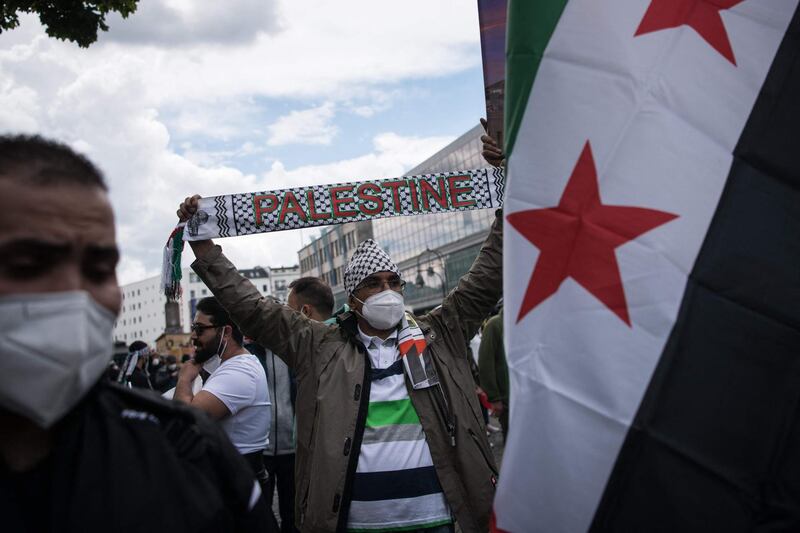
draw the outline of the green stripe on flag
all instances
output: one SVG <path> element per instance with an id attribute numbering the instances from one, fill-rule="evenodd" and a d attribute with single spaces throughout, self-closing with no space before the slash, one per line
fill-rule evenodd
<path id="1" fill-rule="evenodd" d="M 507 157 L 512 153 L 518 130 L 528 103 L 528 99 L 537 72 L 545 50 L 568 0 L 509 0 L 507 15 L 506 78 L 505 90 L 504 119 L 505 153 Z"/>
<path id="2" fill-rule="evenodd" d="M 372 428 L 390 425 L 405 424 L 420 424 L 419 419 L 410 398 L 400 400 L 373 402 L 369 404 L 366 426 Z"/>

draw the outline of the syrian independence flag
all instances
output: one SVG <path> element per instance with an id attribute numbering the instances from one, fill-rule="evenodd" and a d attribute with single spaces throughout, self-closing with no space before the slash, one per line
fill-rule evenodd
<path id="1" fill-rule="evenodd" d="M 496 529 L 512 532 L 800 530 L 800 90 L 800 17 L 797 0 L 510 0 L 508 20 L 506 125 L 508 164 L 505 239 L 505 331 L 511 382 L 510 428 L 495 505 Z"/>

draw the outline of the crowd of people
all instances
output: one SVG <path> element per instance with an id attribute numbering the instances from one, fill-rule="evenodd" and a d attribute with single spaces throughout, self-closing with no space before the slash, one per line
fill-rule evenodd
<path id="1" fill-rule="evenodd" d="M 144 341 L 138 340 L 131 343 L 128 347 L 128 357 L 118 359 L 112 358 L 109 362 L 106 376 L 108 380 L 115 382 L 123 382 L 130 383 L 132 387 L 156 391 L 163 393 L 174 388 L 177 382 L 179 367 L 177 356 L 170 354 L 164 355 L 152 350 Z M 131 357 L 135 355 L 136 359 L 126 376 L 125 365 L 131 362 Z M 188 354 L 182 357 L 182 363 L 186 362 L 191 358 Z"/>
<path id="2" fill-rule="evenodd" d="M 0 508 L 12 531 L 421 531 L 432 533 L 487 531 L 498 472 L 489 444 L 478 390 L 485 406 L 498 415 L 505 434 L 508 426 L 508 379 L 502 351 L 502 315 L 486 321 L 502 296 L 502 219 L 499 213 L 470 271 L 435 309 L 416 317 L 404 305 L 402 272 L 378 243 L 370 239 L 358 244 L 343 274 L 348 303 L 335 313 L 332 289 L 320 278 L 300 278 L 291 284 L 287 303 L 262 296 L 211 241 L 191 241 L 196 260 L 191 266 L 214 295 L 198 301 L 190 329 L 194 355 L 179 364 L 173 355 L 159 355 L 141 341 L 131 343 L 126 360 L 109 362 L 108 340 L 122 301 L 114 269 L 119 258 L 107 184 L 94 164 L 64 145 L 35 136 L 0 136 L 0 203 L 4 229 L 0 245 L 0 311 L 3 317 L 0 399 Z M 502 153 L 490 137 L 484 136 L 484 155 L 491 164 L 502 165 Z M 197 212 L 197 194 L 179 204 L 178 218 L 186 222 Z M 483 329 L 476 372 L 468 344 Z M 271 512 L 274 491 L 278 493 L 278 518 Z"/>

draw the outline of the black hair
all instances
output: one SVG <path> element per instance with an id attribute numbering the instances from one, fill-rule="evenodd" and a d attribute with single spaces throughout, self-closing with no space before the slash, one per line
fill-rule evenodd
<path id="1" fill-rule="evenodd" d="M 100 170 L 89 160 L 66 145 L 37 135 L 0 135 L 0 178 L 15 176 L 35 185 L 75 185 L 101 188 L 104 192 L 109 190 Z"/>
<path id="2" fill-rule="evenodd" d="M 327 318 L 332 314 L 334 305 L 334 297 L 330 286 L 323 280 L 317 277 L 302 277 L 290 283 L 289 287 L 302 304 L 308 304 L 313 306 L 317 311 L 321 315 Z"/>
<path id="3" fill-rule="evenodd" d="M 145 342 L 140 340 L 136 340 L 131 343 L 128 348 L 128 352 L 130 353 L 148 348 L 148 346 Z"/>
<path id="4" fill-rule="evenodd" d="M 198 301 L 196 305 L 196 310 L 210 316 L 213 325 L 218 327 L 225 326 L 230 326 L 232 329 L 232 337 L 240 346 L 243 341 L 243 335 L 236 324 L 232 321 L 229 314 L 222 306 L 215 297 L 205 297 Z"/>

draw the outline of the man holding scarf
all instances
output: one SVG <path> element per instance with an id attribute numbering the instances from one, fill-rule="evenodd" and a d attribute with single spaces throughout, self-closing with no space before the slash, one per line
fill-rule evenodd
<path id="1" fill-rule="evenodd" d="M 473 266 L 437 309 L 418 318 L 404 312 L 402 279 L 398 268 L 373 240 L 359 244 L 344 274 L 351 311 L 338 316 L 336 326 L 319 323 L 259 293 L 210 240 L 190 241 L 197 260 L 191 265 L 246 335 L 283 357 L 297 375 L 297 469 L 296 526 L 305 532 L 398 529 L 431 533 L 453 531 L 454 519 L 464 532 L 487 532 L 497 473 L 464 349 L 502 293 L 502 220 L 499 213 Z M 199 195 L 183 201 L 177 215 L 186 221 L 197 209 Z"/>
<path id="2" fill-rule="evenodd" d="M 261 295 L 209 241 L 191 242 L 198 260 L 192 266 L 244 332 L 285 359 L 298 376 L 297 419 L 297 526 L 303 531 L 325 531 L 439 526 L 449 531 L 451 513 L 464 531 L 486 531 L 497 474 L 474 391 L 474 385 L 463 348 L 500 296 L 502 231 L 499 216 L 473 267 L 437 310 L 418 319 L 404 314 L 402 290 L 404 284 L 395 265 L 373 241 L 365 241 L 357 249 L 344 277 L 352 311 L 339 316 L 338 327 L 324 325 Z M 421 382 L 434 381 L 434 385 L 415 388 L 412 379 L 420 368 L 424 370 Z M 406 359 L 416 363 L 411 370 L 404 371 Z M 417 354 L 421 347 L 423 356 L 420 362 Z"/>

